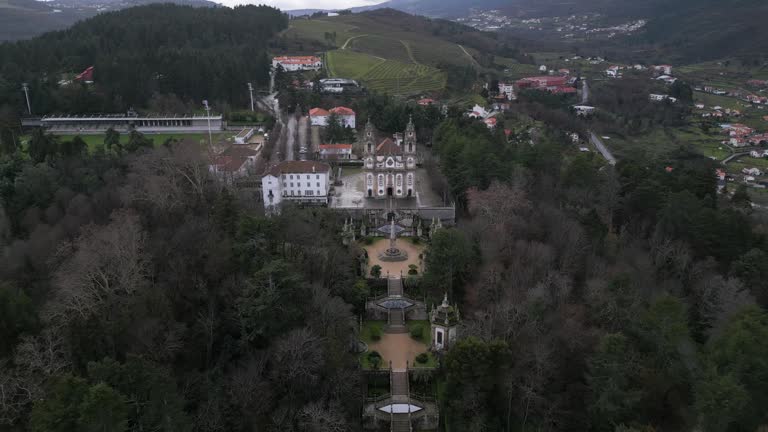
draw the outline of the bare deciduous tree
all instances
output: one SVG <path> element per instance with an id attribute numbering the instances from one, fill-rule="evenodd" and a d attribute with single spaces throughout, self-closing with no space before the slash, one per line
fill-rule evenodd
<path id="1" fill-rule="evenodd" d="M 61 324 L 67 323 L 74 317 L 86 318 L 99 311 L 104 304 L 116 298 L 133 295 L 146 285 L 149 263 L 144 251 L 146 239 L 137 215 L 127 210 L 119 210 L 112 214 L 111 222 L 105 226 L 90 225 L 84 228 L 81 235 L 74 244 L 70 244 L 61 251 L 71 255 L 62 262 L 54 276 L 54 293 L 44 312 L 43 317 L 46 321 Z"/>

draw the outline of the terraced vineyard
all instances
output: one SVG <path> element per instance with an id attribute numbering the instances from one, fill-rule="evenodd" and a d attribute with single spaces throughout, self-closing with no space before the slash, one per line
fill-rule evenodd
<path id="1" fill-rule="evenodd" d="M 407 63 L 411 62 L 409 55 L 403 43 L 396 39 L 385 37 L 367 35 L 354 39 L 350 45 L 354 50 L 375 56 L 403 62 Z"/>
<path id="2" fill-rule="evenodd" d="M 446 84 L 446 75 L 438 69 L 429 66 L 403 62 L 395 60 L 387 60 L 347 49 L 330 51 L 326 55 L 326 63 L 330 76 L 349 78 L 360 80 L 370 90 L 382 93 L 402 95 L 411 95 L 443 90 Z"/>
<path id="3" fill-rule="evenodd" d="M 434 68 L 422 65 L 406 64 L 396 61 L 388 60 L 373 68 L 361 78 L 371 90 L 384 93 L 403 95 L 408 95 L 426 92 L 443 90 L 446 83 L 446 78 L 444 73 Z"/>

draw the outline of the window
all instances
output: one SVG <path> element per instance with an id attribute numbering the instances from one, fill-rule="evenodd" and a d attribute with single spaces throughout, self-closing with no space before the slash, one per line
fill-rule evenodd
<path id="1" fill-rule="evenodd" d="M 306 175 L 306 179 L 310 179 L 310 175 Z"/>
<path id="2" fill-rule="evenodd" d="M 318 187 L 320 187 L 320 183 L 318 181 L 316 184 L 316 187 L 320 188 Z"/>
<path id="3" fill-rule="evenodd" d="M 294 185 L 292 181 L 290 184 L 290 187 L 294 187 Z"/>
<path id="4" fill-rule="evenodd" d="M 283 183 L 283 187 L 286 188 L 288 187 L 288 183 Z"/>
<path id="5" fill-rule="evenodd" d="M 318 175 L 320 174 L 316 175 L 316 179 L 320 180 L 318 179 L 320 179 L 320 175 Z"/>
<path id="6" fill-rule="evenodd" d="M 293 179 L 293 176 L 291 175 L 288 176 L 290 177 L 288 178 Z"/>

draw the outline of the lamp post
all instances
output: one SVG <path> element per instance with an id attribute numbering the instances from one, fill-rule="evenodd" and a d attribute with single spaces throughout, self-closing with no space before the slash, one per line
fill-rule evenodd
<path id="1" fill-rule="evenodd" d="M 212 144 L 212 136 L 210 118 L 210 108 L 209 104 L 207 100 L 203 100 L 203 104 L 207 113 L 208 132 L 209 136 L 209 148 L 213 149 Z"/>
<path id="2" fill-rule="evenodd" d="M 247 85 L 249 90 L 250 98 L 251 110 L 252 112 L 255 111 L 254 104 L 253 92 L 253 88 L 252 83 L 248 82 Z"/>
<path id="3" fill-rule="evenodd" d="M 22 90 L 24 91 L 28 110 L 28 114 L 30 115 L 32 114 L 31 110 L 31 106 L 28 92 L 29 88 L 27 83 L 23 83 L 22 86 Z"/>

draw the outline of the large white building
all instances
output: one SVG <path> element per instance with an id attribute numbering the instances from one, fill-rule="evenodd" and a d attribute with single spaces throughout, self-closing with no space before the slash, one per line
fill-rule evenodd
<path id="1" fill-rule="evenodd" d="M 516 97 L 513 83 L 499 82 L 498 87 L 499 93 L 505 96 L 507 100 L 512 101 L 516 99 Z"/>
<path id="2" fill-rule="evenodd" d="M 102 134 L 110 128 L 123 133 L 135 130 L 142 133 L 201 133 L 210 130 L 215 131 L 222 130 L 225 126 L 222 115 L 139 115 L 133 111 L 126 114 L 61 115 L 49 115 L 34 121 L 34 125 L 44 127 L 47 132 L 54 134 L 78 134 L 82 135 L 95 134 Z"/>
<path id="3" fill-rule="evenodd" d="M 331 183 L 331 166 L 325 163 L 316 161 L 285 161 L 271 167 L 262 178 L 263 201 L 265 208 L 269 211 L 279 211 L 279 206 L 284 202 L 291 202 L 315 205 L 327 205 Z"/>
<path id="4" fill-rule="evenodd" d="M 276 69 L 280 65 L 284 71 L 289 72 L 313 70 L 318 70 L 322 68 L 322 59 L 316 56 L 282 56 L 278 57 L 274 57 L 272 63 L 272 67 Z"/>

